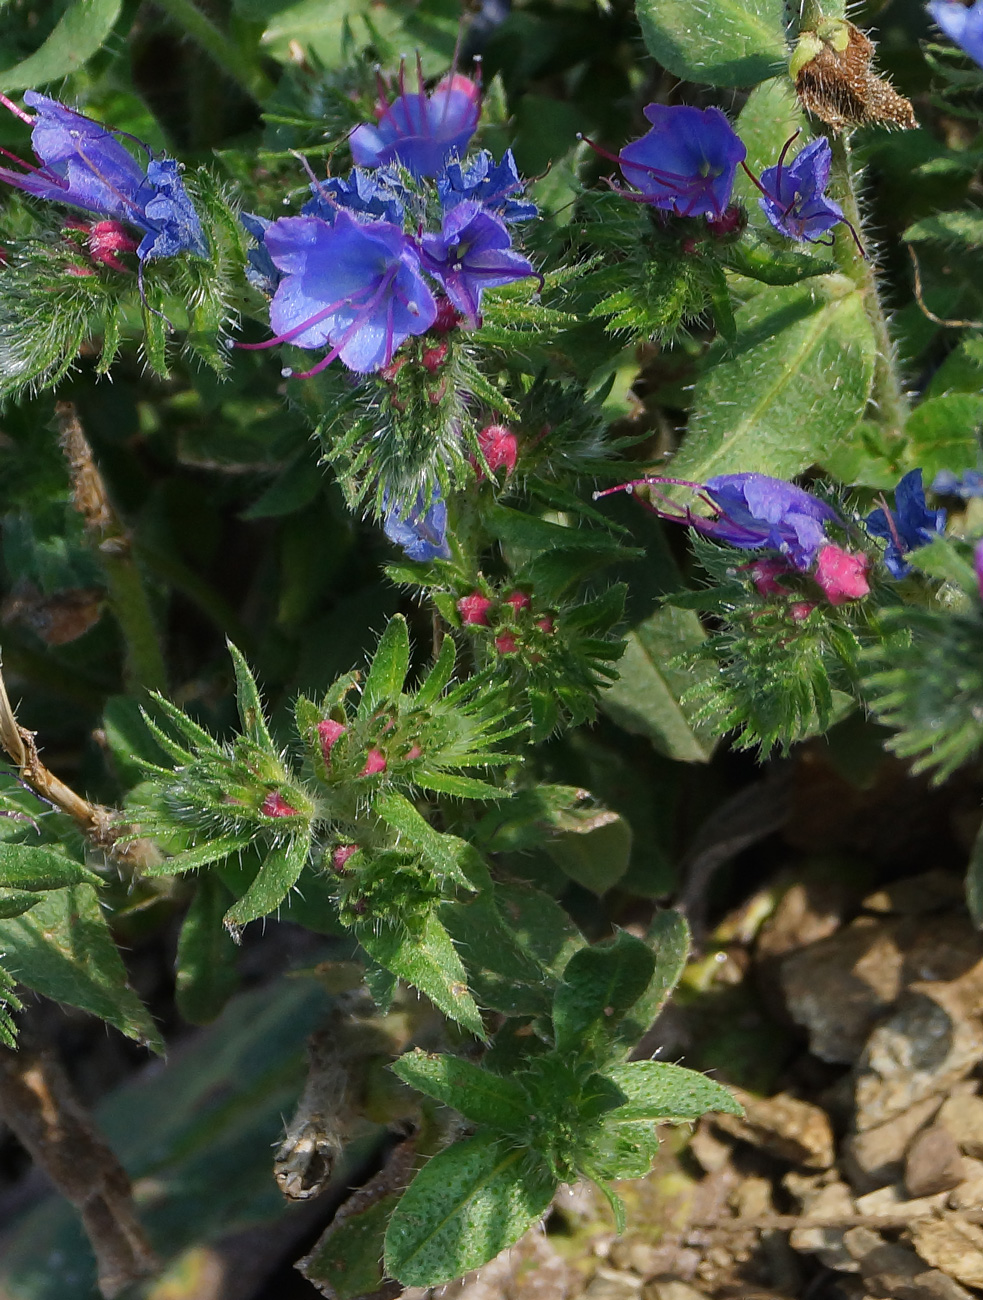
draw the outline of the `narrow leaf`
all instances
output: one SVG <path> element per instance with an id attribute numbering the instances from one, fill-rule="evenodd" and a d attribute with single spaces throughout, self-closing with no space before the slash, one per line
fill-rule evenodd
<path id="1" fill-rule="evenodd" d="M 642 1120 L 695 1120 L 710 1111 L 739 1115 L 743 1114 L 742 1107 L 730 1091 L 720 1084 L 696 1071 L 668 1063 L 646 1061 L 608 1067 L 603 1073 L 618 1086 L 629 1100 L 610 1116 L 618 1122 Z"/>
<path id="2" fill-rule="evenodd" d="M 368 718 L 378 709 L 399 699 L 409 667 L 410 649 L 408 629 L 404 618 L 397 614 L 390 621 L 379 643 L 366 679 L 358 711 L 359 718 Z"/>
<path id="3" fill-rule="evenodd" d="M 254 678 L 243 655 L 230 640 L 228 647 L 233 660 L 235 670 L 237 707 L 244 732 L 259 748 L 276 756 L 277 752 L 265 720 L 262 701 Z"/>
<path id="4" fill-rule="evenodd" d="M 530 1099 L 522 1087 L 512 1079 L 500 1077 L 464 1059 L 448 1055 L 427 1054 L 419 1049 L 403 1055 L 389 1067 L 405 1082 L 419 1091 L 452 1108 L 474 1123 L 483 1124 L 512 1135 L 522 1135 L 528 1128 L 530 1113 Z"/>
<path id="5" fill-rule="evenodd" d="M 0 841 L 0 886 L 31 891 L 53 890 L 76 884 L 87 883 L 98 886 L 102 883 L 100 877 L 72 859 L 51 848 L 8 843 Z"/>
<path id="6" fill-rule="evenodd" d="M 294 835 L 287 842 L 272 849 L 262 864 L 254 880 L 245 893 L 227 912 L 224 919 L 227 926 L 238 927 L 271 913 L 281 904 L 302 873 L 310 852 L 310 837 L 308 833 Z"/>
<path id="7" fill-rule="evenodd" d="M 248 831 L 237 834 L 229 834 L 196 846 L 144 868 L 144 874 L 155 876 L 179 874 L 224 860 L 247 849 L 253 841 L 253 834 Z"/>
<path id="8" fill-rule="evenodd" d="M 0 91 L 9 93 L 57 81 L 77 71 L 99 50 L 110 34 L 122 7 L 122 0 L 75 0 L 40 47 L 24 60 L 0 73 Z"/>
<path id="9" fill-rule="evenodd" d="M 452 637 L 445 634 L 436 660 L 416 694 L 414 703 L 416 708 L 427 708 L 436 703 L 443 693 L 452 678 L 456 660 L 456 648 Z"/>
<path id="10" fill-rule="evenodd" d="M 385 1246 L 385 1270 L 405 1285 L 430 1286 L 455 1279 L 470 1270 L 482 1266 L 519 1239 L 545 1212 L 558 1185 L 539 1154 L 491 1135 L 479 1135 L 451 1145 L 430 1160 L 403 1195 L 387 1230 Z"/>

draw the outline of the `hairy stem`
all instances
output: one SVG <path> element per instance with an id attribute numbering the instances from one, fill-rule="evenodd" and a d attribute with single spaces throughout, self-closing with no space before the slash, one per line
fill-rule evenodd
<path id="1" fill-rule="evenodd" d="M 841 271 L 857 284 L 863 296 L 864 305 L 873 330 L 876 347 L 875 371 L 871 399 L 877 413 L 876 418 L 888 439 L 901 439 L 909 411 L 909 407 L 899 370 L 896 352 L 879 292 L 875 266 L 870 256 L 864 256 L 849 231 L 840 228 L 836 238 L 835 256 Z M 846 136 L 840 135 L 831 137 L 833 159 L 832 178 L 846 218 L 857 233 L 858 238 L 862 238 L 862 222 L 857 195 L 856 180 Z"/>
<path id="2" fill-rule="evenodd" d="M 257 102 L 264 103 L 274 91 L 274 85 L 251 56 L 223 33 L 191 0 L 155 0 L 157 7 L 163 11 L 197 43 L 229 77 L 235 81 Z"/>

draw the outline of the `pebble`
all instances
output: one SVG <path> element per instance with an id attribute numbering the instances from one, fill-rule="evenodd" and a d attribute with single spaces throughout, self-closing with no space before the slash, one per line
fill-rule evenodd
<path id="1" fill-rule="evenodd" d="M 809 1169 L 827 1169 L 834 1163 L 835 1153 L 833 1133 L 827 1113 L 819 1107 L 783 1093 L 764 1100 L 736 1090 L 738 1097 L 745 1109 L 745 1117 L 717 1116 L 714 1122 L 718 1128 L 784 1162 Z"/>
<path id="2" fill-rule="evenodd" d="M 956 1141 L 947 1127 L 940 1123 L 936 1123 L 917 1134 L 908 1151 L 905 1164 L 904 1183 L 909 1195 L 913 1197 L 931 1196 L 938 1193 L 951 1191 L 964 1180 L 964 1162 Z"/>
<path id="3" fill-rule="evenodd" d="M 843 1168 L 855 1190 L 862 1194 L 898 1180 L 902 1176 L 905 1153 L 914 1135 L 934 1118 L 941 1104 L 941 1098 L 933 1097 L 917 1103 L 895 1117 L 849 1138 L 844 1145 L 842 1157 Z"/>
<path id="4" fill-rule="evenodd" d="M 657 1281 L 647 1284 L 642 1293 L 642 1300 L 705 1300 L 704 1293 L 700 1292 L 683 1282 L 675 1280 L 668 1281 Z"/>
<path id="5" fill-rule="evenodd" d="M 946 1127 L 955 1137 L 963 1153 L 976 1159 L 983 1159 L 983 1097 L 972 1095 L 957 1095 L 948 1098 L 944 1103 L 937 1121 Z"/>
<path id="6" fill-rule="evenodd" d="M 599 1268 L 583 1293 L 584 1300 L 639 1300 L 643 1284 L 642 1279 L 631 1273 L 617 1272 L 604 1268 Z"/>
<path id="7" fill-rule="evenodd" d="M 967 1209 L 978 1210 L 983 1208 L 983 1161 L 968 1157 L 963 1157 L 964 1179 L 948 1196 L 947 1205 L 953 1209 Z"/>
<path id="8" fill-rule="evenodd" d="M 824 1267 L 843 1272 L 860 1272 L 859 1265 L 844 1245 L 844 1229 L 820 1228 L 795 1228 L 788 1239 L 794 1251 L 814 1255 Z M 801 1211 L 804 1218 L 832 1218 L 852 1215 L 856 1213 L 849 1189 L 845 1183 L 837 1182 L 805 1192 L 802 1198 Z"/>
<path id="9" fill-rule="evenodd" d="M 933 1213 L 943 1208 L 946 1203 L 946 1196 L 944 1192 L 935 1195 L 918 1198 L 910 1198 L 904 1185 L 900 1182 L 877 1190 L 855 1199 L 857 1213 L 870 1217 L 893 1216 L 913 1216 Z"/>
<path id="10" fill-rule="evenodd" d="M 910 1229 L 916 1251 L 925 1262 L 967 1286 L 977 1288 L 983 1287 L 983 1228 L 969 1222 L 950 1219 L 934 1219 L 912 1224 Z"/>

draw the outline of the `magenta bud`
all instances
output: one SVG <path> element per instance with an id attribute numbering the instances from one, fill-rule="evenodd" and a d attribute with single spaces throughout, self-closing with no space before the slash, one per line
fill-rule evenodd
<path id="1" fill-rule="evenodd" d="M 448 333 L 457 327 L 461 319 L 461 315 L 445 296 L 437 299 L 437 314 L 431 329 L 432 333 L 443 334 Z"/>
<path id="2" fill-rule="evenodd" d="M 518 439 L 505 425 L 488 425 L 477 434 L 478 443 L 489 469 L 494 473 L 505 467 L 507 478 L 515 470 L 518 454 Z"/>
<path id="3" fill-rule="evenodd" d="M 364 777 L 380 774 L 385 772 L 387 768 L 387 759 L 380 749 L 373 747 L 368 751 L 365 764 L 362 770 L 358 775 Z"/>
<path id="4" fill-rule="evenodd" d="M 849 552 L 833 544 L 827 544 L 819 551 L 814 578 L 832 605 L 840 605 L 848 601 L 861 598 L 869 594 L 870 589 L 866 574 L 869 561 L 866 555 Z"/>
<path id="5" fill-rule="evenodd" d="M 358 851 L 360 846 L 356 844 L 347 844 L 338 846 L 332 851 L 331 858 L 331 863 L 334 870 L 339 873 L 344 873 L 345 865 L 350 857 Z"/>
<path id="6" fill-rule="evenodd" d="M 421 757 L 423 753 L 422 749 L 419 745 L 414 743 L 407 752 L 404 757 L 406 761 L 411 761 Z"/>
<path id="7" fill-rule="evenodd" d="M 515 616 L 518 616 L 521 610 L 530 608 L 532 603 L 529 595 L 521 590 L 515 590 L 504 597 L 503 603 L 511 606 Z"/>
<path id="8" fill-rule="evenodd" d="M 135 253 L 139 247 L 138 243 L 121 223 L 111 220 L 103 220 L 93 224 L 89 236 L 88 245 L 93 260 L 118 271 L 128 271 L 127 267 L 117 259 L 120 253 Z"/>
<path id="9" fill-rule="evenodd" d="M 536 625 L 544 634 L 553 634 L 554 630 L 554 621 L 551 616 L 547 615 L 537 620 Z"/>
<path id="10" fill-rule="evenodd" d="M 517 653 L 519 648 L 516 638 L 510 633 L 503 633 L 495 638 L 495 647 L 499 654 L 505 655 Z"/>
<path id="11" fill-rule="evenodd" d="M 286 801 L 279 792 L 271 791 L 267 795 L 260 809 L 261 813 L 267 816 L 276 818 L 283 817 L 298 816 L 297 810 Z"/>
<path id="12" fill-rule="evenodd" d="M 753 583 L 758 593 L 762 595 L 787 595 L 789 591 L 780 584 L 778 579 L 794 571 L 781 558 L 761 558 L 744 567 L 749 571 Z"/>
<path id="13" fill-rule="evenodd" d="M 449 345 L 445 342 L 425 350 L 422 356 L 422 364 L 431 374 L 435 374 L 444 364 L 449 354 Z"/>
<path id="14" fill-rule="evenodd" d="M 330 752 L 334 745 L 347 730 L 345 726 L 329 718 L 318 723 L 317 730 L 323 757 L 326 764 L 330 762 Z"/>
<path id="15" fill-rule="evenodd" d="M 793 621 L 800 622 L 808 618 L 817 605 L 813 602 L 801 601 L 791 605 L 789 609 L 789 613 Z"/>
<path id="16" fill-rule="evenodd" d="M 457 609 L 463 624 L 467 626 L 488 626 L 488 614 L 493 602 L 477 590 L 457 601 Z"/>

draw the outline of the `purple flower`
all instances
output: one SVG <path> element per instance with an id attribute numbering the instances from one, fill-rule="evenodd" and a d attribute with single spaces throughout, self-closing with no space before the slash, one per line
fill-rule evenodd
<path id="1" fill-rule="evenodd" d="M 436 302 L 421 273 L 419 256 L 412 241 L 397 227 L 381 220 L 362 225 L 346 211 L 339 211 L 333 225 L 311 215 L 276 220 L 265 233 L 264 243 L 276 268 L 284 274 L 270 306 L 270 323 L 277 335 L 265 343 L 239 345 L 253 350 L 287 342 L 302 348 L 330 347 L 330 351 L 313 369 L 296 377 L 305 378 L 319 372 L 338 356 L 350 370 L 366 374 L 389 364 L 396 349 L 410 335 L 424 334 L 436 318 Z"/>
<path id="2" fill-rule="evenodd" d="M 338 210 L 346 209 L 369 219 L 382 219 L 398 226 L 402 226 L 404 215 L 403 192 L 397 176 L 385 171 L 370 173 L 355 167 L 346 179 L 334 178 L 312 182 L 310 187 L 313 197 L 302 208 L 302 214 L 317 216 L 332 225 Z"/>
<path id="3" fill-rule="evenodd" d="M 470 159 L 465 169 L 458 161 L 449 161 L 437 182 L 437 186 L 443 210 L 449 211 L 464 201 L 476 201 L 508 223 L 533 219 L 539 214 L 535 204 L 511 196 L 521 195 L 523 188 L 511 150 L 507 150 L 499 164 L 495 164 L 491 153 L 483 150 Z"/>
<path id="4" fill-rule="evenodd" d="M 265 243 L 265 235 L 272 225 L 271 221 L 256 214 L 242 212 L 239 219 L 243 226 L 256 242 L 256 247 L 247 250 L 247 264 L 245 268 L 245 274 L 249 283 L 268 297 L 272 297 L 283 277 L 274 264 Z"/>
<path id="5" fill-rule="evenodd" d="M 966 52 L 977 63 L 983 65 L 983 0 L 977 0 L 971 7 L 967 8 L 956 0 L 930 0 L 927 7 L 933 19 L 946 35 Z"/>
<path id="6" fill-rule="evenodd" d="M 686 524 L 696 531 L 725 545 L 747 550 L 772 549 L 780 552 L 791 565 L 800 570 L 809 568 L 822 547 L 828 543 L 824 527 L 827 522 L 838 522 L 838 517 L 831 506 L 789 482 L 758 473 L 739 473 L 716 476 L 701 484 L 671 478 L 651 477 L 595 493 L 595 499 L 642 485 L 652 489 L 663 482 L 696 489 L 717 512 L 709 517 L 695 514 L 691 508 L 680 506 L 657 491 L 658 500 L 651 499 L 643 503 L 661 518 Z"/>
<path id="7" fill-rule="evenodd" d="M 511 249 L 511 237 L 502 219 L 489 212 L 479 202 L 467 201 L 459 204 L 444 215 L 441 234 L 424 234 L 421 243 L 424 268 L 439 281 L 453 306 L 472 322 L 478 319 L 483 289 L 506 285 L 518 279 L 537 274 L 527 259 Z"/>
<path id="8" fill-rule="evenodd" d="M 429 507 L 425 509 L 425 495 L 422 489 L 418 493 L 415 504 L 408 512 L 403 505 L 394 505 L 389 508 L 385 516 L 383 527 L 387 538 L 402 549 L 409 558 L 418 561 L 427 561 L 437 558 L 450 559 L 450 550 L 446 539 L 447 507 L 438 490 L 433 490 Z M 383 500 L 386 505 L 388 498 L 388 493 Z"/>
<path id="9" fill-rule="evenodd" d="M 352 157 L 357 166 L 371 168 L 398 161 L 417 177 L 436 176 L 450 157 L 465 151 L 477 126 L 480 114 L 480 85 L 458 73 L 445 77 L 429 96 L 424 90 L 422 72 L 418 59 L 418 90 L 408 91 L 405 84 L 405 63 L 400 66 L 398 96 L 392 104 L 383 107 L 377 125 L 363 124 L 354 129 L 349 138 Z"/>
<path id="10" fill-rule="evenodd" d="M 791 141 L 787 143 L 776 165 L 762 172 L 759 184 L 764 196 L 759 199 L 760 206 L 771 225 L 780 233 L 790 239 L 815 242 L 835 225 L 844 220 L 844 214 L 839 205 L 825 196 L 824 192 L 828 183 L 832 158 L 831 146 L 825 137 L 806 143 L 790 165 L 785 165 L 785 157 Z"/>
<path id="11" fill-rule="evenodd" d="M 638 190 L 645 201 L 657 208 L 685 217 L 706 216 L 719 220 L 730 201 L 737 167 L 746 156 L 746 149 L 722 112 L 715 108 L 700 110 L 693 107 L 649 104 L 643 112 L 654 128 L 621 151 L 619 161 L 626 180 Z"/>
<path id="12" fill-rule="evenodd" d="M 144 233 L 136 252 L 141 262 L 188 251 L 207 258 L 208 248 L 198 216 L 186 193 L 175 161 L 150 159 L 146 167 L 141 166 L 109 129 L 62 104 L 30 90 L 24 93 L 25 103 L 38 111 L 33 119 L 1 95 L 0 100 L 20 118 L 32 124 L 32 147 L 42 166 L 36 167 L 0 150 L 25 171 L 0 166 L 0 180 L 36 197 L 63 204 L 133 226 Z"/>
<path id="13" fill-rule="evenodd" d="M 917 469 L 908 473 L 900 480 L 895 491 L 895 507 L 892 511 L 885 505 L 866 516 L 865 525 L 869 534 L 887 542 L 883 560 L 890 573 L 897 578 L 903 578 L 912 568 L 903 558 L 907 553 L 931 542 L 935 536 L 944 533 L 947 514 L 945 509 L 932 510 L 927 507 L 922 482 L 922 470 Z"/>
<path id="14" fill-rule="evenodd" d="M 957 496 L 965 500 L 973 498 L 983 497 L 983 472 L 976 470 L 967 470 L 960 477 L 948 470 L 943 470 L 937 474 L 931 486 L 931 490 L 937 495 Z"/>

